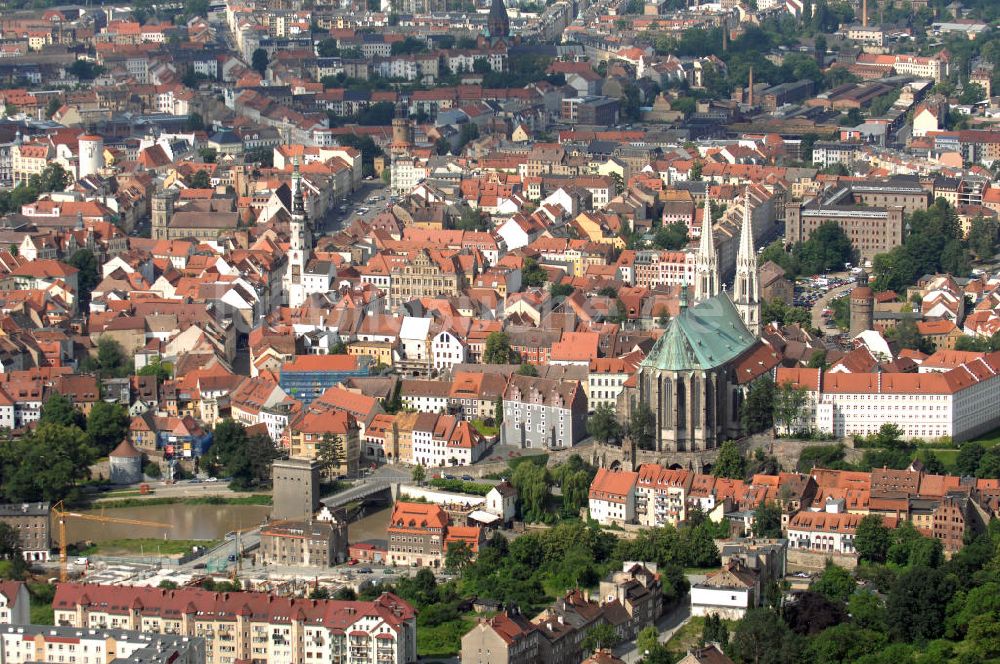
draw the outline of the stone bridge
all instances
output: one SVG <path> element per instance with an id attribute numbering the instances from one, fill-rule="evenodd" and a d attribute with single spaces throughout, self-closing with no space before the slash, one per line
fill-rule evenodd
<path id="1" fill-rule="evenodd" d="M 324 505 L 330 508 L 341 507 L 349 503 L 371 497 L 382 492 L 387 492 L 394 501 L 398 497 L 400 482 L 389 479 L 364 479 L 347 489 L 343 490 L 321 500 Z"/>

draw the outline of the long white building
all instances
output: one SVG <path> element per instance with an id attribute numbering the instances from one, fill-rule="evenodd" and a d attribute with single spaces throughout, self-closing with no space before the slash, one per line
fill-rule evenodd
<path id="1" fill-rule="evenodd" d="M 800 425 L 840 437 L 876 433 L 884 423 L 892 423 L 902 428 L 904 437 L 929 439 L 947 436 L 957 442 L 969 439 L 1000 426 L 1000 410 L 996 405 L 1000 400 L 1000 352 L 982 355 L 943 373 L 837 373 L 805 368 L 778 368 L 776 382 L 780 385 L 790 382 L 807 390 L 808 402 Z"/>

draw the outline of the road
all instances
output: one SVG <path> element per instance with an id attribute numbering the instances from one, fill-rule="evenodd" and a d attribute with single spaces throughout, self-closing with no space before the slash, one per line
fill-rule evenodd
<path id="1" fill-rule="evenodd" d="M 361 218 L 369 221 L 376 215 L 384 210 L 387 204 L 388 186 L 380 179 L 364 180 L 359 188 L 347 198 L 339 203 L 328 212 L 320 221 L 317 228 L 317 235 L 330 235 L 349 225 L 354 219 Z M 369 208 L 367 213 L 360 213 L 356 210 L 361 207 Z M 379 198 L 377 202 L 369 203 L 365 202 L 370 198 Z M 346 210 L 340 210 L 343 206 Z"/>
<path id="2" fill-rule="evenodd" d="M 822 316 L 823 310 L 829 307 L 829 303 L 838 295 L 850 290 L 856 285 L 852 282 L 833 288 L 817 300 L 813 305 L 811 310 L 812 328 L 826 331 L 825 322 Z"/>
<path id="3" fill-rule="evenodd" d="M 687 623 L 691 616 L 689 596 L 685 596 L 679 605 L 658 620 L 656 626 L 660 633 L 659 638 L 660 643 L 667 643 L 681 627 Z M 634 640 L 620 645 L 614 649 L 613 654 L 628 664 L 634 664 L 640 661 L 646 653 L 638 653 Z"/>

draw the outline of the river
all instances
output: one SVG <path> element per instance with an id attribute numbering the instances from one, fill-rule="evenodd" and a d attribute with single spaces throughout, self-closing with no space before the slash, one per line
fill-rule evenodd
<path id="1" fill-rule="evenodd" d="M 389 525 L 392 509 L 391 507 L 385 507 L 367 513 L 360 519 L 348 524 L 348 542 L 353 543 L 367 542 L 387 546 L 387 529 Z"/>
<path id="2" fill-rule="evenodd" d="M 98 542 L 117 539 L 140 538 L 160 538 L 194 540 L 221 540 L 227 532 L 251 527 L 261 524 L 269 514 L 272 507 L 265 505 L 162 504 L 121 508 L 80 510 L 83 514 L 149 521 L 171 524 L 171 529 L 98 522 L 69 518 L 67 522 L 67 538 L 71 543 L 86 540 Z M 53 518 L 53 539 L 58 539 L 57 525 Z"/>
<path id="3" fill-rule="evenodd" d="M 260 505 L 248 505 L 174 504 L 166 505 L 132 506 L 124 508 L 79 510 L 84 514 L 167 523 L 173 526 L 169 529 L 97 522 L 71 518 L 67 519 L 67 535 L 70 542 L 80 542 L 86 540 L 97 542 L 119 539 L 138 538 L 160 538 L 194 540 L 220 540 L 228 533 L 235 530 L 250 528 L 264 522 L 270 512 L 270 506 Z M 386 532 L 391 514 L 391 508 L 385 507 L 369 513 L 348 525 L 349 542 L 361 542 L 386 543 Z M 53 518 L 53 540 L 58 539 L 58 527 Z"/>

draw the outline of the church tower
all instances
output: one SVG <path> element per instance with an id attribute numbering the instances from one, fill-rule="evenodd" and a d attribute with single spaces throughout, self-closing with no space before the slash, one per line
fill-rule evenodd
<path id="1" fill-rule="evenodd" d="M 740 242 L 736 262 L 736 269 L 734 287 L 734 303 L 739 314 L 747 328 L 755 337 L 759 337 L 761 332 L 761 297 L 749 202 L 749 191 L 745 190 L 744 210 L 740 236 Z"/>
<path id="2" fill-rule="evenodd" d="M 510 34 L 510 21 L 503 0 L 492 0 L 487 21 L 487 31 L 489 39 L 494 42 L 508 38 Z"/>
<path id="3" fill-rule="evenodd" d="M 714 239 L 710 198 L 707 188 L 703 214 L 700 243 L 696 257 L 695 272 L 695 304 L 717 295 L 720 289 L 720 284 L 718 260 Z"/>
<path id="4" fill-rule="evenodd" d="M 304 281 L 304 273 L 310 259 L 312 241 L 308 219 L 304 206 L 301 178 L 297 161 L 293 165 L 292 184 L 292 207 L 290 225 L 290 238 L 288 258 L 288 264 L 285 275 L 284 284 L 290 307 L 299 307 L 305 302 L 306 296 Z"/>

